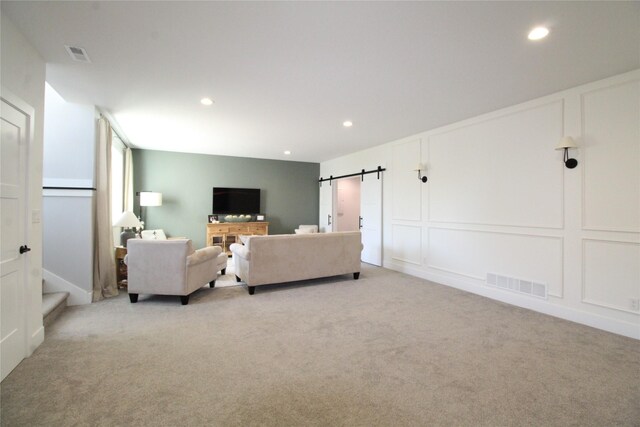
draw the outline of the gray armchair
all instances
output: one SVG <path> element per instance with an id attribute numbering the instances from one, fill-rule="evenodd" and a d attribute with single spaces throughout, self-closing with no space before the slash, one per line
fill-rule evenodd
<path id="1" fill-rule="evenodd" d="M 190 239 L 160 240 L 129 239 L 127 246 L 127 255 L 125 261 L 128 267 L 128 290 L 131 303 L 136 303 L 140 294 L 176 295 L 180 297 L 183 305 L 188 304 L 189 296 L 207 283 L 213 288 L 217 277 L 217 271 L 226 269 L 226 254 L 222 257 L 222 248 L 214 246 L 194 250 Z M 224 267 L 220 264 L 224 260 Z"/>

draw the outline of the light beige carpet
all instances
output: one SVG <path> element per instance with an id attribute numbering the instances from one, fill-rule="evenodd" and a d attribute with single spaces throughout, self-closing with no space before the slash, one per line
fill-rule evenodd
<path id="1" fill-rule="evenodd" d="M 136 425 L 163 426 L 260 426 L 306 425 L 333 426 L 488 425 L 585 426 L 638 425 L 640 421 L 640 342 L 511 306 L 384 269 L 365 266 L 358 282 L 348 276 L 312 281 L 299 285 L 259 287 L 251 297 L 242 286 L 200 289 L 184 307 L 177 298 L 141 296 L 138 304 L 130 304 L 125 294 L 93 305 L 70 307 L 46 333 L 46 339 L 33 356 L 23 361 L 1 385 L 1 422 L 3 426 Z"/>

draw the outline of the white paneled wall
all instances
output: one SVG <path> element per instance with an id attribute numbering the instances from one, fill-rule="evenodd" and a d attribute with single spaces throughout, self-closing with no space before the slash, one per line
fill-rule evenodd
<path id="1" fill-rule="evenodd" d="M 417 179 L 417 172 L 413 170 L 417 167 L 420 157 L 420 140 L 418 139 L 399 144 L 392 147 L 392 165 L 391 169 L 396 171 L 392 176 L 392 211 L 394 220 L 421 220 L 421 199 L 419 196 L 422 183 Z M 405 197 L 408 192 L 412 193 L 416 197 Z"/>
<path id="2" fill-rule="evenodd" d="M 631 308 L 630 299 L 640 300 L 640 287 L 639 283 L 640 271 L 640 245 L 626 242 L 587 239 L 583 240 L 583 302 L 630 312 L 636 312 Z"/>
<path id="3" fill-rule="evenodd" d="M 392 257 L 395 261 L 399 261 L 416 265 L 420 265 L 421 263 L 422 244 L 421 239 L 421 226 L 410 225 L 392 224 L 392 244 L 391 251 Z"/>
<path id="4" fill-rule="evenodd" d="M 383 196 L 384 266 L 513 304 L 640 339 L 640 69 L 406 138 L 320 164 L 322 176 L 343 174 L 387 164 Z M 488 272 L 545 284 L 549 293 L 546 299 L 519 294 L 487 285 L 486 279 Z M 563 153 L 554 149 L 561 137 L 566 135 L 574 137 L 580 148 L 569 153 L 580 162 L 576 169 L 565 169 L 562 159 Z M 414 170 L 419 160 L 426 165 L 427 184 L 420 183 Z"/>
<path id="5" fill-rule="evenodd" d="M 562 298 L 563 278 L 562 272 L 563 258 L 562 238 L 521 234 L 432 227 L 429 230 L 429 249 L 430 257 L 428 267 L 484 281 L 487 273 L 495 273 L 506 276 L 524 279 L 546 284 L 550 295 Z"/>
<path id="6" fill-rule="evenodd" d="M 464 125 L 450 127 L 444 132 L 431 135 L 428 139 L 430 169 L 429 200 L 429 220 L 438 222 L 524 226 L 548 228 L 562 228 L 563 209 L 562 190 L 563 170 L 558 164 L 555 146 L 563 135 L 562 110 L 562 99 L 541 105 L 525 106 L 517 110 L 477 120 Z"/>
<path id="7" fill-rule="evenodd" d="M 640 107 L 640 82 L 636 80 L 608 87 L 598 88 L 581 95 L 582 115 L 582 137 L 580 142 L 584 149 L 583 175 L 584 179 L 583 229 L 630 232 L 637 232 L 640 228 L 640 180 L 637 173 L 640 168 Z"/>

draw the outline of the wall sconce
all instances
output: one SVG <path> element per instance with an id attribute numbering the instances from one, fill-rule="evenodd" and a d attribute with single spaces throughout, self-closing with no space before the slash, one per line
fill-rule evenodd
<path id="1" fill-rule="evenodd" d="M 421 171 L 425 170 L 426 168 L 422 163 L 418 163 L 417 168 L 413 170 L 418 172 L 418 179 L 422 181 L 424 183 L 426 183 L 428 179 L 427 176 L 422 176 Z"/>
<path id="2" fill-rule="evenodd" d="M 568 149 L 571 148 L 577 149 L 578 147 L 573 138 L 569 136 L 565 136 L 559 142 L 555 149 L 560 150 L 564 149 L 564 162 L 566 167 L 570 169 L 575 168 L 578 164 L 578 160 L 569 157 Z"/>

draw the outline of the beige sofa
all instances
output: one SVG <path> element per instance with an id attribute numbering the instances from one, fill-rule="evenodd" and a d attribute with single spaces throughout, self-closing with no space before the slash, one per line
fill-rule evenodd
<path id="1" fill-rule="evenodd" d="M 215 246 L 194 250 L 191 239 L 161 240 L 130 239 L 127 243 L 127 254 L 125 261 L 128 267 L 128 293 L 132 303 L 137 302 L 139 294 L 175 295 L 180 297 L 183 305 L 188 304 L 190 294 L 209 283 L 210 287 L 214 287 L 217 276 L 217 272 L 226 269 L 227 257 L 220 247 Z"/>
<path id="2" fill-rule="evenodd" d="M 325 277 L 353 273 L 354 279 L 358 279 L 361 265 L 360 258 L 362 247 L 360 232 L 337 232 L 333 233 L 320 233 L 289 235 L 252 236 L 247 239 L 245 245 L 234 243 L 230 248 L 233 253 L 236 277 L 237 281 L 244 281 L 248 287 L 249 294 L 253 295 L 256 286 Z"/>

